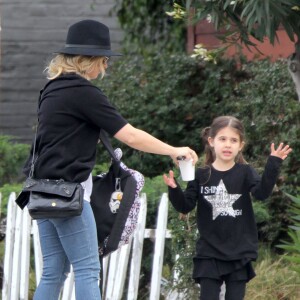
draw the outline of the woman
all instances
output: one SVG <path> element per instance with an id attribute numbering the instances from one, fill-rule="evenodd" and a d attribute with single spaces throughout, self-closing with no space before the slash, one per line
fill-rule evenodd
<path id="1" fill-rule="evenodd" d="M 69 29 L 66 41 L 65 47 L 59 50 L 46 69 L 49 81 L 44 88 L 41 95 L 38 114 L 39 124 L 37 135 L 37 158 L 34 168 L 34 176 L 39 179 L 62 179 L 72 182 L 81 182 L 84 188 L 84 206 L 82 214 L 76 217 L 53 219 L 41 219 L 37 220 L 43 257 L 43 275 L 34 296 L 35 300 L 57 299 L 71 264 L 75 275 L 75 287 L 76 299 L 95 300 L 101 299 L 98 284 L 100 268 L 95 222 L 89 201 L 92 189 L 92 182 L 91 173 L 95 163 L 96 147 L 98 141 L 100 129 L 103 129 L 120 141 L 135 149 L 151 153 L 171 156 L 174 161 L 177 156 L 185 156 L 189 159 L 193 159 L 195 164 L 198 159 L 196 153 L 188 147 L 173 147 L 157 139 L 144 131 L 137 129 L 127 122 L 109 102 L 101 90 L 91 84 L 90 80 L 97 78 L 100 73 L 103 78 L 107 65 L 109 57 L 120 55 L 111 51 L 109 29 L 103 24 L 93 20 L 83 20 L 72 25 Z"/>

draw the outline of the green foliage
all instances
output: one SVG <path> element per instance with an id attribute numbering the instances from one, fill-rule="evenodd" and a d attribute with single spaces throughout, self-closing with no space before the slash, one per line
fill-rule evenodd
<path id="1" fill-rule="evenodd" d="M 284 244 L 277 246 L 287 251 L 290 254 L 283 257 L 293 263 L 293 270 L 294 270 L 300 274 L 300 198 L 295 197 L 291 195 L 288 195 L 292 202 L 289 209 L 293 225 L 290 225 L 288 231 L 289 241 L 282 241 L 283 243 Z"/>
<path id="2" fill-rule="evenodd" d="M 119 110 L 134 126 L 144 129 L 159 138 L 173 145 L 190 145 L 199 152 L 203 149 L 200 138 L 200 130 L 209 125 L 215 116 L 225 114 L 232 114 L 242 119 L 245 125 L 249 142 L 246 153 L 251 160 L 261 158 L 265 161 L 269 148 L 270 142 L 274 139 L 277 144 L 280 140 L 291 142 L 291 146 L 296 149 L 300 142 L 296 137 L 299 136 L 299 105 L 295 99 L 296 95 L 284 62 L 277 62 L 273 64 L 267 61 L 252 63 L 242 62 L 240 69 L 235 61 L 220 61 L 217 65 L 212 63 L 205 63 L 183 55 L 174 55 L 164 56 L 153 53 L 153 57 L 145 58 L 134 56 L 129 62 L 126 58 L 114 63 L 110 71 L 110 75 L 99 84 Z M 160 158 L 126 149 L 124 157 L 129 158 L 130 166 L 139 169 L 147 176 L 155 176 L 167 170 L 169 158 L 167 161 Z M 288 177 L 289 181 L 299 180 L 295 176 L 299 177 L 299 163 L 295 163 L 296 151 L 290 155 L 294 158 L 288 162 L 293 171 L 293 179 Z M 261 161 L 257 166 L 262 167 Z"/>
<path id="3" fill-rule="evenodd" d="M 299 274 L 292 270 L 293 264 L 285 261 L 281 258 L 277 256 L 272 255 L 269 253 L 262 258 L 255 266 L 256 277 L 248 283 L 246 291 L 245 300 L 262 299 L 266 300 L 283 299 L 295 300 L 300 299 L 300 279 Z"/>
<path id="4" fill-rule="evenodd" d="M 199 152 L 202 148 L 200 137 L 200 130 L 209 125 L 215 116 L 232 112 L 231 98 L 235 93 L 236 83 L 244 77 L 243 73 L 237 67 L 235 61 L 221 61 L 217 64 L 210 63 L 206 64 L 195 60 L 183 54 L 163 56 L 154 52 L 153 55 L 145 58 L 134 56 L 129 61 L 125 58 L 115 62 L 110 71 L 110 75 L 98 84 L 118 108 L 125 118 L 135 126 L 145 130 L 168 143 L 177 146 L 191 146 Z M 169 158 L 163 158 L 122 147 L 129 165 L 139 170 L 148 177 L 157 176 L 171 167 Z"/>
<path id="5" fill-rule="evenodd" d="M 299 159 L 300 151 L 300 107 L 292 81 L 289 76 L 286 63 L 285 61 L 278 61 L 274 63 L 266 60 L 248 63 L 245 63 L 240 67 L 247 72 L 249 79 L 240 82 L 237 86 L 236 93 L 239 95 L 238 100 L 235 104 L 239 111 L 236 116 L 242 120 L 245 126 L 246 131 L 247 145 L 245 152 L 247 159 L 257 170 L 261 172 L 265 164 L 267 155 L 270 153 L 270 145 L 272 141 L 277 145 L 281 142 L 288 143 L 293 149 L 287 160 L 283 162 L 277 186 L 271 197 L 267 201 L 269 211 L 271 218 L 263 227 L 266 241 L 276 243 L 285 236 L 285 230 L 290 222 L 286 211 L 291 200 L 283 192 L 294 193 L 295 186 L 299 186 L 300 180 L 300 163 Z"/>
<path id="6" fill-rule="evenodd" d="M 110 165 L 110 163 L 106 162 L 101 164 L 96 164 L 93 169 L 92 174 L 94 176 L 99 175 L 103 173 L 107 173 L 109 169 Z"/>
<path id="7" fill-rule="evenodd" d="M 162 195 L 162 194 L 167 192 L 167 188 L 163 181 L 163 180 L 162 176 L 156 176 L 158 177 L 150 178 L 145 178 L 145 184 L 142 190 L 142 193 L 145 193 L 147 197 L 147 214 L 146 227 L 149 228 L 156 228 L 157 218 L 158 208 Z"/>
<path id="8" fill-rule="evenodd" d="M 187 215 L 183 215 L 176 212 L 170 204 L 169 221 L 169 227 L 172 231 L 172 257 L 173 265 L 171 264 L 173 272 L 175 272 L 180 275 L 177 281 L 173 283 L 173 279 L 170 280 L 172 286 L 180 291 L 184 293 L 185 299 L 199 299 L 199 290 L 196 286 L 193 279 L 192 279 L 193 261 L 192 259 L 195 254 L 195 248 L 196 242 L 198 238 L 198 233 L 196 221 L 196 209 Z"/>
<path id="9" fill-rule="evenodd" d="M 253 201 L 253 210 L 254 208 L 256 222 L 259 224 L 264 222 L 268 222 L 270 219 L 270 215 L 268 211 L 266 203 L 258 201 Z"/>
<path id="10" fill-rule="evenodd" d="M 13 142 L 13 138 L 8 136 L 0 136 L 0 187 L 5 183 L 12 183 L 20 180 L 21 173 L 21 169 L 28 155 L 29 149 L 29 145 L 23 144 Z"/>
<path id="11" fill-rule="evenodd" d="M 200 156 L 203 150 L 200 134 L 201 130 L 210 124 L 214 117 L 227 114 L 236 116 L 243 121 L 246 132 L 246 147 L 244 153 L 247 160 L 262 174 L 263 169 L 270 151 L 271 141 L 277 145 L 281 142 L 289 143 L 294 150 L 283 164 L 277 186 L 273 194 L 266 203 L 270 218 L 265 222 L 259 224 L 260 235 L 263 240 L 275 244 L 286 235 L 285 230 L 290 222 L 286 211 L 290 201 L 283 192 L 293 193 L 295 186 L 299 186 L 300 176 L 300 109 L 293 83 L 290 78 L 285 60 L 273 63 L 267 60 L 254 62 L 226 60 L 221 60 L 216 64 L 192 58 L 182 54 L 174 54 L 166 56 L 154 53 L 151 57 L 134 56 L 131 60 L 121 59 L 112 66 L 109 76 L 98 84 L 127 120 L 136 127 L 143 129 L 169 144 L 176 146 L 189 146 L 196 150 Z M 166 172 L 174 167 L 169 157 L 163 157 L 139 152 L 122 145 L 125 163 L 131 167 L 138 170 L 148 177 L 154 177 Z"/>
<path id="12" fill-rule="evenodd" d="M 269 242 L 270 242 L 270 237 L 271 233 L 269 231 L 269 223 L 272 218 L 272 217 L 268 208 L 268 204 L 265 202 L 259 201 L 255 201 L 257 200 L 253 199 L 253 207 L 255 218 L 257 224 L 259 239 L 260 241 Z M 282 229 L 278 227 L 276 233 Z"/>
<path id="13" fill-rule="evenodd" d="M 18 194 L 22 188 L 22 184 L 20 183 L 16 183 L 12 184 L 5 184 L 1 187 L 0 188 L 0 192 L 2 196 L 1 205 L 1 216 L 8 214 L 7 213 L 7 205 L 9 197 L 12 192 L 15 192 L 17 196 Z"/>
<path id="14" fill-rule="evenodd" d="M 246 133 L 246 146 L 244 154 L 249 163 L 262 173 L 272 142 L 277 145 L 282 141 L 290 144 L 293 149 L 287 160 L 283 162 L 279 180 L 272 196 L 264 203 L 254 202 L 255 213 L 258 224 L 260 239 L 273 245 L 286 236 L 285 229 L 291 224 L 287 210 L 290 201 L 284 192 L 292 192 L 300 182 L 300 163 L 298 158 L 300 154 L 300 108 L 292 81 L 289 75 L 285 61 L 271 62 L 267 60 L 256 62 L 221 60 L 216 64 L 192 58 L 182 54 L 165 55 L 155 53 L 151 56 L 143 57 L 136 55 L 129 60 L 125 57 L 114 63 L 108 76 L 98 84 L 122 114 L 132 124 L 175 146 L 189 145 L 201 154 L 203 150 L 200 134 L 201 129 L 209 125 L 214 117 L 227 114 L 236 116 L 244 122 Z M 179 220 L 176 212 L 170 212 L 169 228 L 175 231 L 171 250 L 166 249 L 166 263 L 169 269 L 173 269 L 176 253 L 180 254 L 180 259 L 175 266 L 181 275 L 178 287 L 183 289 L 188 285 L 192 291 L 194 284 L 191 279 L 192 259 L 196 238 L 195 220 L 192 213 L 189 218 L 189 225 L 183 221 Z M 122 145 L 124 161 L 130 167 L 138 170 L 148 177 L 159 177 L 174 166 L 169 158 L 139 152 Z M 153 205 L 148 202 L 148 226 L 155 223 L 158 202 L 160 193 L 155 198 Z M 150 251 L 146 256 L 148 262 L 145 270 L 150 268 L 152 245 L 150 240 L 147 246 Z M 156 189 L 156 183 L 149 181 L 151 186 L 149 193 Z M 146 198 L 152 201 L 152 195 Z"/>
<path id="15" fill-rule="evenodd" d="M 148 54 L 154 46 L 158 51 L 167 51 L 168 53 L 176 51 L 184 52 L 186 30 L 183 22 L 176 22 L 165 13 L 172 8 L 172 1 L 144 0 L 118 0 L 114 9 L 117 14 L 119 21 L 124 32 L 123 49 L 125 53 L 131 53 Z"/>
<path id="16" fill-rule="evenodd" d="M 11 192 L 14 192 L 18 193 L 21 189 L 21 184 L 17 183 L 22 180 L 22 175 L 21 171 L 27 157 L 29 153 L 29 145 L 17 143 L 13 142 L 13 138 L 8 136 L 0 136 L 0 192 L 2 196 L 1 207 L 1 214 L 6 215 L 8 198 Z"/>
<path id="17" fill-rule="evenodd" d="M 286 63 L 284 60 L 272 63 L 266 60 L 242 64 L 242 68 L 247 72 L 249 79 L 242 81 L 238 84 L 236 92 L 239 94 L 239 101 L 236 105 L 241 109 L 237 116 L 242 119 L 247 131 L 247 139 L 252 143 L 248 145 L 247 152 L 250 158 L 255 157 L 259 157 L 263 154 L 269 153 L 270 144 L 271 140 L 278 144 L 279 141 L 291 143 L 294 150 L 299 147 L 299 140 L 290 138 L 299 136 L 300 132 L 299 124 L 300 120 L 299 109 L 299 103 L 295 100 L 296 96 L 293 83 L 289 76 Z M 291 169 L 295 172 L 299 163 Z M 294 151 L 290 156 L 298 156 Z M 254 142 L 259 137 L 259 144 Z"/>

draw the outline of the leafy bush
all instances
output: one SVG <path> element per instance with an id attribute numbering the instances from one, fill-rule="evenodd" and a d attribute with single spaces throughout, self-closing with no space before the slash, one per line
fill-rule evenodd
<path id="1" fill-rule="evenodd" d="M 292 221 L 292 225 L 289 226 L 288 234 L 289 238 L 289 240 L 287 241 L 283 241 L 283 244 L 278 246 L 278 247 L 284 249 L 290 254 L 283 257 L 293 263 L 293 265 L 292 269 L 299 273 L 300 275 L 300 198 L 299 198 L 289 195 L 292 201 L 292 203 L 289 210 L 291 217 Z"/>
<path id="2" fill-rule="evenodd" d="M 22 177 L 22 172 L 21 174 L 22 167 L 28 155 L 29 151 L 29 145 L 25 144 L 16 143 L 13 141 L 13 137 L 5 136 L 0 136 L 0 192 L 2 195 L 1 210 L 1 214 L 7 215 L 6 214 L 8 197 L 11 192 L 15 192 L 18 193 L 21 189 L 21 184 L 17 184 L 19 183 Z"/>
<path id="3" fill-rule="evenodd" d="M 21 170 L 26 158 L 27 158 L 29 150 L 29 145 L 17 143 L 13 142 L 13 138 L 8 136 L 0 136 L 0 187 L 5 183 L 9 183 L 18 182 L 21 177 Z"/>
<path id="4" fill-rule="evenodd" d="M 1 187 L 0 188 L 0 192 L 2 197 L 1 206 L 1 216 L 5 215 L 6 217 L 7 211 L 7 205 L 9 197 L 12 192 L 15 192 L 17 196 L 18 194 L 22 188 L 22 184 L 16 183 L 14 184 L 5 184 Z"/>
<path id="5" fill-rule="evenodd" d="M 300 163 L 299 159 L 300 151 L 300 105 L 298 101 L 293 82 L 288 72 L 286 63 L 284 60 L 273 63 L 266 60 L 263 61 L 251 62 L 241 65 L 242 69 L 248 72 L 249 76 L 249 80 L 241 81 L 237 86 L 237 93 L 239 97 L 237 104 L 239 111 L 237 116 L 243 120 L 246 128 L 248 143 L 246 150 L 246 154 L 247 158 L 258 170 L 262 170 L 270 150 L 270 145 L 272 141 L 277 145 L 281 142 L 288 143 L 293 149 L 293 151 L 282 165 L 280 176 L 275 190 L 267 202 L 269 211 L 271 218 L 264 226 L 265 240 L 270 242 L 274 245 L 281 239 L 286 236 L 285 230 L 290 223 L 289 216 L 287 212 L 290 200 L 284 192 L 294 193 L 295 186 L 299 186 L 300 180 Z"/>
<path id="6" fill-rule="evenodd" d="M 216 64 L 202 62 L 181 54 L 173 55 L 154 54 L 150 57 L 144 58 L 136 56 L 130 60 L 122 59 L 114 63 L 108 76 L 97 84 L 102 88 L 124 116 L 135 126 L 145 130 L 171 144 L 176 145 L 190 145 L 200 153 L 203 149 L 200 137 L 200 130 L 209 125 L 214 117 L 226 114 L 234 115 L 240 118 L 246 126 L 248 145 L 246 149 L 246 155 L 251 163 L 258 162 L 256 166 L 260 168 L 268 155 L 271 141 L 281 141 L 290 142 L 295 151 L 300 143 L 296 138 L 300 136 L 299 115 L 300 106 L 296 100 L 295 91 L 284 62 L 271 63 L 267 61 L 256 63 L 243 63 L 239 68 L 237 62 L 230 60 L 223 60 Z M 149 157 L 139 153 L 131 156 L 134 152 L 130 149 L 126 149 L 125 157 L 130 159 L 130 165 L 136 167 L 148 176 L 154 176 L 166 171 L 166 163 L 156 156 Z M 288 179 L 292 182 L 297 181 L 299 176 L 299 162 L 292 160 L 288 162 L 294 175 Z M 290 156 L 297 157 L 297 150 Z M 272 80 L 272 87 L 268 85 Z M 271 79 L 265 75 L 270 74 Z"/>
<path id="7" fill-rule="evenodd" d="M 119 109 L 122 114 L 135 126 L 145 130 L 168 143 L 177 146 L 189 145 L 200 152 L 202 148 L 200 137 L 200 130 L 211 123 L 212 118 L 220 114 L 229 113 L 230 97 L 236 84 L 236 80 L 242 76 L 233 61 L 227 61 L 221 62 L 217 65 L 212 64 L 204 65 L 185 55 L 160 55 L 154 54 L 144 59 L 138 56 L 132 57 L 130 61 L 126 60 L 120 60 L 113 65 L 109 76 L 99 83 L 110 99 Z M 160 174 L 170 168 L 170 159 L 134 151 L 123 147 L 129 165 L 139 170 L 147 176 L 152 177 Z"/>
<path id="8" fill-rule="evenodd" d="M 124 32 L 123 49 L 125 53 L 130 53 L 148 55 L 154 47 L 157 49 L 172 52 L 185 52 L 185 47 L 186 27 L 183 21 L 174 21 L 171 17 L 167 16 L 166 11 L 172 10 L 173 1 L 143 0 L 117 0 L 114 9 L 117 15 L 122 28 Z M 176 2 L 184 2 L 180 0 Z"/>
<path id="9" fill-rule="evenodd" d="M 194 59 L 183 54 L 166 55 L 163 51 L 144 58 L 137 55 L 128 60 L 126 57 L 114 63 L 107 78 L 98 83 L 110 99 L 131 124 L 148 132 L 174 146 L 188 145 L 201 154 L 203 147 L 200 137 L 200 131 L 205 127 L 210 125 L 213 118 L 222 115 L 233 115 L 241 119 L 245 125 L 247 144 L 245 150 L 245 158 L 261 173 L 269 155 L 271 141 L 277 145 L 282 141 L 290 144 L 293 150 L 288 159 L 283 163 L 280 177 L 277 183 L 277 188 L 267 202 L 270 217 L 269 222 L 260 224 L 262 236 L 266 242 L 276 243 L 286 235 L 283 229 L 289 225 L 289 220 L 286 211 L 290 201 L 282 191 L 291 193 L 300 182 L 300 162 L 298 158 L 300 154 L 300 107 L 292 80 L 289 75 L 285 61 L 278 61 L 274 63 L 267 60 L 256 62 L 221 60 L 216 64 Z M 149 177 L 153 177 L 159 175 L 174 167 L 169 157 L 163 157 L 139 152 L 122 145 L 127 164 Z"/>
<path id="10" fill-rule="evenodd" d="M 110 99 L 131 124 L 148 132 L 172 145 L 178 146 L 189 145 L 201 155 L 203 148 L 200 137 L 200 130 L 209 125 L 214 117 L 221 115 L 234 115 L 244 122 L 246 133 L 246 146 L 244 154 L 247 159 L 261 174 L 269 154 L 271 141 L 277 145 L 282 141 L 291 145 L 293 151 L 283 164 L 280 176 L 272 196 L 265 202 L 253 202 L 258 226 L 260 240 L 273 246 L 286 237 L 286 229 L 290 223 L 288 208 L 290 200 L 284 192 L 292 192 L 300 183 L 300 163 L 298 158 L 300 154 L 300 107 L 292 80 L 289 75 L 285 61 L 279 61 L 272 63 L 267 60 L 256 62 L 221 60 L 216 64 L 193 59 L 183 54 L 175 54 L 169 55 L 161 51 L 144 58 L 140 56 L 131 56 L 129 61 L 126 57 L 115 62 L 104 80 L 98 83 Z M 170 210 L 169 229 L 173 229 L 173 240 L 171 252 L 166 246 L 165 263 L 169 270 L 174 268 L 175 254 L 181 255 L 175 266 L 180 275 L 180 279 L 176 287 L 189 293 L 188 297 L 194 297 L 195 286 L 191 278 L 192 266 L 196 235 L 196 224 L 193 212 L 189 217 L 189 224 L 179 219 L 177 212 Z M 169 158 L 139 152 L 122 145 L 125 162 L 131 167 L 150 177 L 160 176 L 174 166 Z M 152 247 L 148 244 L 149 250 L 146 255 L 148 264 L 145 270 L 150 268 Z M 148 220 L 155 218 L 156 210 L 148 209 Z"/>

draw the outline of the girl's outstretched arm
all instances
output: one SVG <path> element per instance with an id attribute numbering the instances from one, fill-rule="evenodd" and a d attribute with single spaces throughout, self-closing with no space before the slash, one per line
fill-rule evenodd
<path id="1" fill-rule="evenodd" d="M 168 187 L 168 192 L 169 198 L 174 208 L 179 212 L 185 214 L 189 213 L 191 210 L 195 208 L 197 202 L 198 196 L 198 182 L 194 180 L 194 181 L 189 181 L 186 189 L 183 193 L 183 191 L 177 183 L 174 177 L 174 172 L 169 170 L 169 174 L 163 174 L 163 179 L 165 183 Z"/>
<path id="2" fill-rule="evenodd" d="M 282 143 L 281 142 L 276 150 L 275 147 L 274 143 L 272 143 L 271 146 L 271 156 L 275 156 L 281 158 L 283 160 L 285 159 L 292 150 L 293 149 L 288 146 L 290 145 L 285 145 Z"/>
<path id="3" fill-rule="evenodd" d="M 280 143 L 276 150 L 273 142 L 271 145 L 271 152 L 264 170 L 262 177 L 259 176 L 253 168 L 250 168 L 252 174 L 249 176 L 250 182 L 250 190 L 253 196 L 258 200 L 263 200 L 270 196 L 275 185 L 280 171 L 280 167 L 282 162 L 289 154 L 292 150 L 288 145 L 284 145 L 284 143 Z"/>

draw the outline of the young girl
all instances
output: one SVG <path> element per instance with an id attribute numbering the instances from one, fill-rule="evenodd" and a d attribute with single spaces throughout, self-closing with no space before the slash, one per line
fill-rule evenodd
<path id="1" fill-rule="evenodd" d="M 169 187 L 169 198 L 176 211 L 186 214 L 197 206 L 197 223 L 200 237 L 196 245 L 196 255 L 193 259 L 194 264 L 193 277 L 201 286 L 200 300 L 219 300 L 220 288 L 224 281 L 226 285 L 226 300 L 240 300 L 244 298 L 247 282 L 255 276 L 251 262 L 257 258 L 258 238 L 252 203 L 250 194 L 259 200 L 263 200 L 270 196 L 278 176 L 281 163 L 292 150 L 288 145 L 280 144 L 277 149 L 271 143 L 271 153 L 269 157 L 262 177 L 243 159 L 242 152 L 245 142 L 243 124 L 237 119 L 230 116 L 222 116 L 215 119 L 210 127 L 204 129 L 202 135 L 205 145 L 205 152 L 206 156 L 205 163 L 207 167 L 197 169 L 194 180 L 189 182 L 185 191 L 182 190 L 174 178 L 174 174 L 171 170 L 168 175 L 164 175 L 164 181 Z"/>

